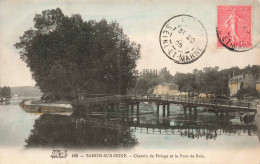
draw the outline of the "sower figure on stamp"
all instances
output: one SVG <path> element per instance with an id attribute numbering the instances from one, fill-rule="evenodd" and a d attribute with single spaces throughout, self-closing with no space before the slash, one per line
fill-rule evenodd
<path id="1" fill-rule="evenodd" d="M 223 26 L 226 28 L 230 27 L 229 28 L 229 34 L 231 37 L 231 41 L 233 45 L 235 43 L 234 39 L 236 39 L 238 43 L 239 41 L 240 43 L 242 42 L 237 35 L 237 22 L 239 21 L 243 23 L 245 23 L 244 21 L 240 19 L 238 15 L 236 13 L 236 9 L 233 9 L 233 12 L 228 19 L 224 24 Z"/>

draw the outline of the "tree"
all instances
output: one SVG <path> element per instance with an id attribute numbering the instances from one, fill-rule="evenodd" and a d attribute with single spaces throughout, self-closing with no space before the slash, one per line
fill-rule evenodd
<path id="1" fill-rule="evenodd" d="M 157 70 L 148 69 L 144 69 L 141 73 L 141 74 L 137 80 L 137 81 L 134 93 L 135 92 L 136 93 L 148 94 L 152 94 L 153 92 L 154 87 L 159 84 L 166 83 L 172 83 L 173 81 L 173 77 L 167 69 L 166 67 L 165 67 L 161 69 L 157 75 Z"/>
<path id="2" fill-rule="evenodd" d="M 250 99 L 259 98 L 259 95 L 255 88 L 248 88 L 244 89 L 240 89 L 237 93 L 236 96 L 239 100 L 246 99 Z"/>
<path id="3" fill-rule="evenodd" d="M 4 86 L 5 87 L 0 87 L 0 96 L 3 97 L 10 97 L 11 95 L 11 91 L 10 87 Z"/>
<path id="4" fill-rule="evenodd" d="M 195 75 L 199 74 L 198 73 L 198 69 L 193 69 L 192 73 Z"/>
<path id="5" fill-rule="evenodd" d="M 197 86 L 195 81 L 196 77 L 194 74 L 188 73 L 189 74 L 179 73 L 177 72 L 174 77 L 174 81 L 178 86 L 179 91 L 184 92 L 194 92 L 196 90 Z"/>
<path id="6" fill-rule="evenodd" d="M 147 79 L 143 78 L 139 78 L 137 81 L 136 88 L 135 86 L 135 91 L 138 93 L 146 93 L 149 89 L 149 81 Z"/>
<path id="7" fill-rule="evenodd" d="M 229 95 L 230 92 L 229 89 L 228 83 L 231 78 L 231 77 L 235 76 L 240 75 L 243 73 L 250 73 L 255 77 L 253 78 L 258 79 L 260 71 L 260 66 L 256 65 L 255 65 L 251 67 L 248 65 L 248 66 L 242 69 L 241 69 L 237 67 L 232 67 L 228 69 L 224 69 L 219 71 L 219 67 L 218 66 L 212 67 L 206 67 L 201 70 L 194 69 L 192 75 L 191 73 L 187 73 L 187 74 L 177 72 L 175 75 L 174 80 L 177 85 L 178 83 L 179 89 L 180 91 L 201 93 L 202 92 L 208 94 L 225 95 Z"/>
<path id="8" fill-rule="evenodd" d="M 80 15 L 76 14 L 69 17 L 64 15 L 58 7 L 57 9 L 47 10 L 42 11 L 42 14 L 36 14 L 34 18 L 34 27 L 24 32 L 24 35 L 20 37 L 20 41 L 14 45 L 19 51 L 22 60 L 26 62 L 32 73 L 32 75 L 40 89 L 45 93 L 51 93 L 58 96 L 61 92 L 77 93 L 79 92 L 96 93 L 125 94 L 127 90 L 135 85 L 137 76 L 136 62 L 140 57 L 140 45 L 130 41 L 128 37 L 124 34 L 122 29 L 117 22 L 113 22 L 109 23 L 104 19 L 98 22 L 92 20 L 88 21 L 83 21 Z"/>

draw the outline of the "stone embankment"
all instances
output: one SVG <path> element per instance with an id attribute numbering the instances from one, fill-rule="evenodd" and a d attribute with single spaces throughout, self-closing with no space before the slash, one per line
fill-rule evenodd
<path id="1" fill-rule="evenodd" d="M 31 113 L 56 113 L 69 112 L 73 112 L 73 110 L 72 105 L 67 102 L 62 102 L 46 103 L 39 100 L 23 100 L 20 104 L 20 105 L 24 111 Z"/>

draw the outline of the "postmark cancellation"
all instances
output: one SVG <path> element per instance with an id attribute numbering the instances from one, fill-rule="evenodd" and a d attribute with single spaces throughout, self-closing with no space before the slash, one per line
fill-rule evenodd
<path id="1" fill-rule="evenodd" d="M 176 63 L 181 64 L 186 64 L 194 62 L 202 56 L 206 49 L 208 41 L 207 34 L 206 30 L 201 22 L 192 16 L 188 15 L 178 15 L 173 17 L 166 21 L 161 30 L 159 39 L 162 50 L 167 57 L 171 59 Z"/>

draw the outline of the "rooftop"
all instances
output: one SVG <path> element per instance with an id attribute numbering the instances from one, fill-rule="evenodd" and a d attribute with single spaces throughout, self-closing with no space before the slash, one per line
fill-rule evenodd
<path id="1" fill-rule="evenodd" d="M 243 81 L 244 80 L 244 76 L 243 75 L 239 75 L 237 76 L 236 76 L 230 79 L 229 82 L 234 82 Z"/>

